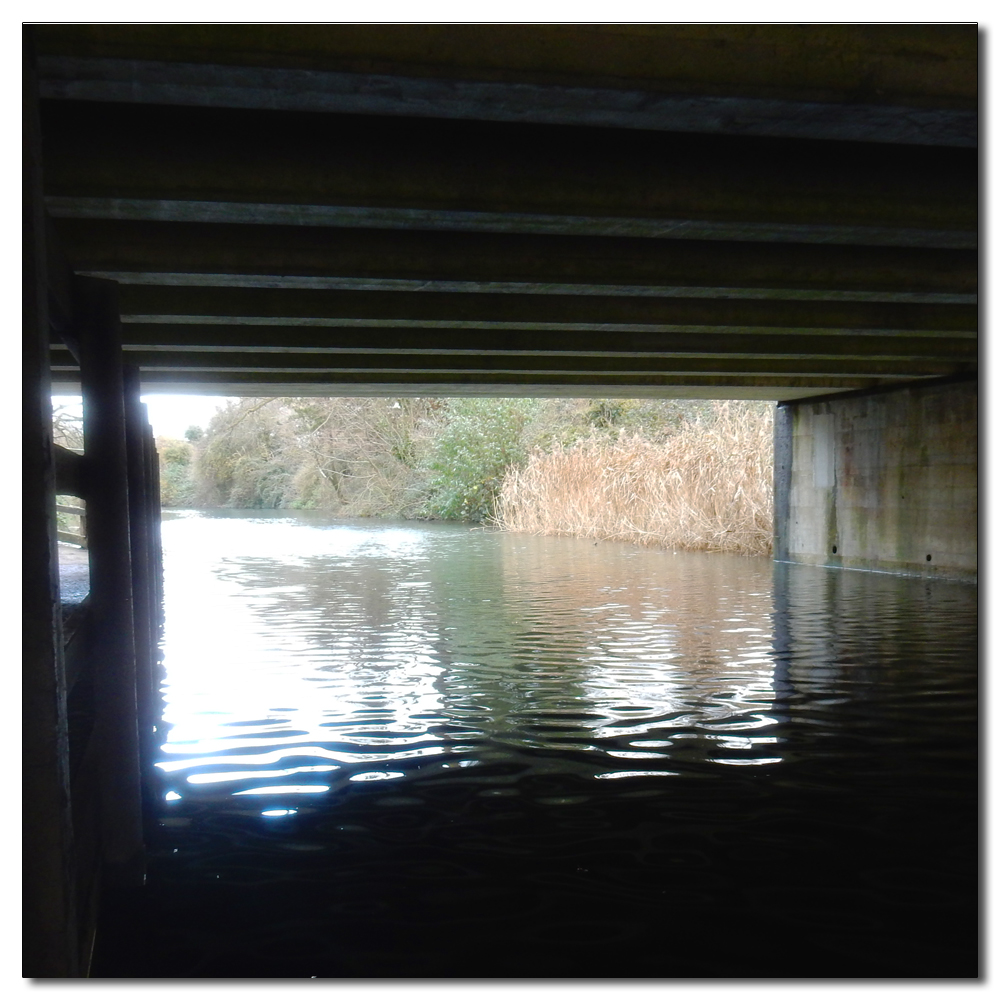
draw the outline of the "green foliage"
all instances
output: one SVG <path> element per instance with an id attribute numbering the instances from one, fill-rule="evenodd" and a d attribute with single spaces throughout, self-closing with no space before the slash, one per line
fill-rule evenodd
<path id="1" fill-rule="evenodd" d="M 190 443 L 173 439 L 159 438 L 156 442 L 160 465 L 160 497 L 162 506 L 168 508 L 181 508 L 193 506 L 195 489 L 191 466 L 193 461 L 194 451 Z"/>
<path id="2" fill-rule="evenodd" d="M 186 466 L 190 464 L 192 457 L 192 450 L 190 445 L 184 442 L 174 441 L 166 441 L 163 446 L 162 455 L 164 463 L 182 466 Z"/>
<path id="3" fill-rule="evenodd" d="M 162 467 L 160 481 L 161 503 L 164 508 L 187 508 L 193 505 L 195 490 L 188 466 L 173 464 L 166 464 Z"/>
<path id="4" fill-rule="evenodd" d="M 602 429 L 606 429 L 621 424 L 630 406 L 630 400 L 595 399 L 591 401 L 590 405 L 584 413 L 584 418 L 591 426 Z"/>
<path id="5" fill-rule="evenodd" d="M 429 513 L 439 517 L 480 522 L 493 517 L 497 495 L 505 472 L 510 465 L 524 461 L 526 454 L 523 431 L 527 422 L 539 408 L 536 400 L 483 398 L 451 400 L 445 408 L 443 428 L 436 438 L 429 466 L 435 474 L 430 482 L 431 493 L 427 507 Z"/>
<path id="6" fill-rule="evenodd" d="M 413 441 L 408 439 L 392 445 L 390 450 L 391 456 L 408 468 L 413 468 L 416 463 L 416 448 Z"/>
<path id="7" fill-rule="evenodd" d="M 369 397 L 234 399 L 214 417 L 205 431 L 191 426 L 182 441 L 158 441 L 164 506 L 180 506 L 315 509 L 332 510 L 351 516 L 434 517 L 482 522 L 493 518 L 496 498 L 506 471 L 523 465 L 529 452 L 550 452 L 589 439 L 613 440 L 626 433 L 659 443 L 694 421 L 712 423 L 714 411 L 709 401 L 563 398 L 538 400 L 483 398 L 456 399 Z"/>

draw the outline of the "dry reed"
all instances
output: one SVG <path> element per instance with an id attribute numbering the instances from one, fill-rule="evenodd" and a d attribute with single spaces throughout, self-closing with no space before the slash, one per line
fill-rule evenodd
<path id="1" fill-rule="evenodd" d="M 655 444 L 637 435 L 587 439 L 572 446 L 532 454 L 524 467 L 508 471 L 499 497 L 496 520 L 506 530 L 537 534 L 567 535 L 672 548 L 757 555 L 770 553 L 772 538 L 772 415 L 746 403 L 715 403 L 713 420 L 687 424 L 667 440 Z"/>

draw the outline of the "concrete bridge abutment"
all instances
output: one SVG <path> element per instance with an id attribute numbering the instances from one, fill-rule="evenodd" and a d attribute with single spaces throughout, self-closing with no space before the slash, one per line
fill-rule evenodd
<path id="1" fill-rule="evenodd" d="M 776 561 L 977 581 L 978 567 L 978 382 L 974 379 L 946 379 L 885 389 L 779 403 L 775 421 L 775 557 Z"/>

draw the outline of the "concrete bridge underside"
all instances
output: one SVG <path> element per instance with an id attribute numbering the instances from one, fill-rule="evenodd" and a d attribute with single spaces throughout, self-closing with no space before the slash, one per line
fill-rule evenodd
<path id="1" fill-rule="evenodd" d="M 118 282 L 125 356 L 141 373 L 143 390 L 245 394 L 496 393 L 640 395 L 788 399 L 974 371 L 977 363 L 977 35 L 975 27 L 591 26 L 587 27 L 131 26 L 39 26 L 37 40 L 45 205 L 59 269 Z M 52 381 L 62 389 L 75 384 L 75 360 L 57 336 L 52 349 Z"/>
<path id="2" fill-rule="evenodd" d="M 143 391 L 240 395 L 593 395 L 776 400 L 776 557 L 838 566 L 975 578 L 976 561 L 978 302 L 978 35 L 975 25 L 401 25 L 40 25 L 28 29 L 25 65 L 25 680 L 33 773 L 29 806 L 29 976 L 85 975 L 88 917 L 74 899 L 71 792 L 66 752 L 66 688 L 54 558 L 57 464 L 48 421 L 48 392 L 84 392 L 96 441 Z M 107 480 L 97 449 L 72 476 Z"/>

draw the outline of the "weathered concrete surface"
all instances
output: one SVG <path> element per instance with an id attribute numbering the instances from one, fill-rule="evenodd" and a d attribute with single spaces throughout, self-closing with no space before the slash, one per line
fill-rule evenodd
<path id="1" fill-rule="evenodd" d="M 976 24 L 492 24 L 279 24 L 226 24 L 52 24 L 36 26 L 42 59 L 151 61 L 176 64 L 190 75 L 181 78 L 155 77 L 149 84 L 266 89 L 266 79 L 250 71 L 271 68 L 321 74 L 393 75 L 405 79 L 504 83 L 520 88 L 541 85 L 680 95 L 718 95 L 802 101 L 841 101 L 850 94 L 855 105 L 974 109 L 978 92 Z M 121 78 L 94 65 L 88 74 L 46 76 L 46 82 L 80 85 Z M 406 85 L 380 95 L 395 104 L 380 109 L 397 115 L 420 96 Z M 451 89 L 432 110 L 438 115 L 463 92 Z M 522 112 L 524 101 L 510 91 L 502 104 Z M 214 71 L 211 77 L 193 76 L 194 64 L 208 64 Z M 143 100 L 143 88 L 130 88 L 125 100 Z M 747 129 L 746 121 L 729 122 L 733 131 Z M 278 106 L 271 94 L 264 106 Z M 238 76 L 225 77 L 224 66 Z"/>
<path id="2" fill-rule="evenodd" d="M 791 462 L 776 462 L 776 495 L 788 496 L 783 511 L 776 511 L 775 558 L 796 562 L 861 569 L 976 580 L 978 540 L 978 384 L 975 380 L 914 385 L 896 390 L 782 404 L 783 416 L 776 423 L 776 455 L 790 452 Z"/>
<path id="3" fill-rule="evenodd" d="M 38 25 L 49 270 L 118 282 L 128 360 L 139 368 L 143 390 L 245 395 L 572 394 L 787 400 L 970 372 L 977 362 L 979 159 L 977 149 L 979 28 L 967 25 Z M 72 391 L 76 373 L 57 349 L 51 373 L 60 391 Z M 74 336 L 55 294 L 55 341 Z"/>

